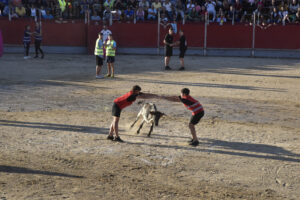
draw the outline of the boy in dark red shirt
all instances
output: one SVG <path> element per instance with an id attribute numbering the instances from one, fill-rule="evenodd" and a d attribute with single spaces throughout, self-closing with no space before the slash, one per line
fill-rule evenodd
<path id="1" fill-rule="evenodd" d="M 189 123 L 189 128 L 193 137 L 189 144 L 193 146 L 197 146 L 199 143 L 196 133 L 195 129 L 195 125 L 199 123 L 200 119 L 204 116 L 204 111 L 203 107 L 200 103 L 189 95 L 190 94 L 190 90 L 187 88 L 183 88 L 181 91 L 181 95 L 177 97 L 176 96 L 170 97 L 163 97 L 167 100 L 176 102 L 181 101 L 184 105 L 185 107 L 191 111 L 192 111 L 192 116 Z"/>
<path id="2" fill-rule="evenodd" d="M 126 94 L 115 99 L 114 102 L 112 109 L 112 112 L 113 120 L 111 124 L 109 134 L 107 138 L 107 139 L 116 141 L 120 142 L 124 142 L 123 141 L 119 136 L 118 131 L 118 126 L 120 115 L 122 110 L 128 106 L 130 106 L 136 99 L 137 98 L 145 98 L 143 99 L 150 98 L 158 98 L 158 95 L 156 95 L 148 93 L 143 93 L 139 91 L 141 91 L 141 87 L 137 85 L 136 85 L 134 86 L 133 86 L 132 90 L 127 93 Z M 115 138 L 113 135 L 115 132 Z"/>

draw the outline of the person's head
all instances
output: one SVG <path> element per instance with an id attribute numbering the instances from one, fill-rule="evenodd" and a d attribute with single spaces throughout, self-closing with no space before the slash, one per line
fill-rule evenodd
<path id="1" fill-rule="evenodd" d="M 25 25 L 25 30 L 30 31 L 30 25 Z"/>
<path id="2" fill-rule="evenodd" d="M 101 32 L 99 33 L 98 34 L 98 38 L 101 39 L 102 39 L 103 35 Z"/>
<path id="3" fill-rule="evenodd" d="M 190 94 L 190 90 L 187 88 L 183 88 L 181 91 L 181 97 L 188 96 Z"/>
<path id="4" fill-rule="evenodd" d="M 35 24 L 36 29 L 37 28 L 39 28 L 39 23 L 37 21 Z"/>
<path id="5" fill-rule="evenodd" d="M 103 29 L 106 30 L 107 28 L 107 26 L 105 25 L 103 25 Z"/>
<path id="6" fill-rule="evenodd" d="M 135 85 L 133 86 L 131 91 L 135 94 L 139 94 L 141 90 L 141 87 L 139 85 Z"/>
<path id="7" fill-rule="evenodd" d="M 173 28 L 169 28 L 169 34 L 172 35 L 174 33 Z"/>
<path id="8" fill-rule="evenodd" d="M 112 34 L 109 34 L 108 39 L 110 40 L 114 39 L 113 38 Z"/>
<path id="9" fill-rule="evenodd" d="M 180 36 L 183 36 L 184 35 L 184 31 L 182 30 L 180 30 L 179 33 Z"/>

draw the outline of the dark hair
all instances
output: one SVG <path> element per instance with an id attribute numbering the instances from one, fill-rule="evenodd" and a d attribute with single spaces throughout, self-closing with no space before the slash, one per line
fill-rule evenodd
<path id="1" fill-rule="evenodd" d="M 184 95 L 189 95 L 190 91 L 188 88 L 183 88 L 181 91 L 181 93 L 186 94 Z"/>
<path id="2" fill-rule="evenodd" d="M 133 85 L 132 91 L 141 91 L 141 87 L 139 85 L 135 85 L 134 87 Z"/>
<path id="3" fill-rule="evenodd" d="M 100 32 L 97 34 L 103 36 L 103 33 Z"/>

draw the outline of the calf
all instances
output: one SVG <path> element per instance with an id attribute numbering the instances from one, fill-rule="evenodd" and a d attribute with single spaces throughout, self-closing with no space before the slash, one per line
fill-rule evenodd
<path id="1" fill-rule="evenodd" d="M 151 133 L 153 130 L 153 125 L 158 126 L 159 119 L 165 114 L 158 111 L 157 110 L 156 105 L 153 103 L 145 103 L 139 112 L 136 118 L 136 119 L 131 126 L 132 128 L 138 120 L 141 115 L 143 118 L 143 119 L 140 125 L 138 131 L 137 129 L 137 134 L 139 134 L 140 130 L 143 126 L 144 122 L 149 123 L 151 123 L 151 127 L 149 133 L 148 132 L 148 137 L 150 137 Z"/>

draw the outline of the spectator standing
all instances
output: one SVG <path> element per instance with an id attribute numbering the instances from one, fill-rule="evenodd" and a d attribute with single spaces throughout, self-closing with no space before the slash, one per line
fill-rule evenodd
<path id="1" fill-rule="evenodd" d="M 185 51 L 186 53 L 187 47 L 187 43 L 186 38 L 184 34 L 183 30 L 180 30 L 179 32 L 180 38 L 178 43 L 177 41 L 177 45 L 179 42 L 179 46 L 180 54 L 179 52 L 180 67 L 179 69 L 180 71 L 185 70 L 184 61 Z"/>
<path id="2" fill-rule="evenodd" d="M 8 4 L 8 0 L 0 0 L 0 17 L 1 15 L 4 16 L 3 12 L 4 14 L 4 11 L 5 6 L 9 5 Z"/>
<path id="3" fill-rule="evenodd" d="M 165 60 L 164 58 L 165 64 L 165 70 L 171 70 L 170 66 L 169 65 L 170 59 L 173 54 L 173 48 L 174 44 L 173 43 L 173 30 L 174 29 L 170 28 L 164 39 L 165 49 Z"/>
<path id="4" fill-rule="evenodd" d="M 32 32 L 31 34 L 30 29 L 31 29 L 29 25 L 26 25 L 25 28 L 23 40 L 24 48 L 24 59 L 28 59 L 30 58 L 29 53 L 30 46 L 31 40 L 31 36 Z"/>
<path id="5" fill-rule="evenodd" d="M 99 15 L 98 16 L 96 11 L 94 11 L 92 17 L 91 15 L 91 20 L 94 21 L 99 22 L 101 19 Z"/>
<path id="6" fill-rule="evenodd" d="M 213 17 L 211 21 L 214 22 L 216 18 L 216 12 L 215 8 L 216 4 L 214 1 L 210 0 L 208 0 L 205 4 L 207 12 L 209 15 L 213 15 Z"/>
<path id="7" fill-rule="evenodd" d="M 37 24 L 36 22 L 34 35 L 35 41 L 35 57 L 33 58 L 38 58 L 38 54 L 40 50 L 42 60 L 44 58 L 44 54 L 42 48 L 41 50 L 42 35 L 42 31 L 40 26 L 38 22 Z"/>
<path id="8" fill-rule="evenodd" d="M 172 12 L 172 5 L 170 1 L 169 0 L 165 0 L 165 1 L 162 6 L 165 7 L 166 11 L 167 11 L 167 15 L 170 20 L 172 20 L 173 15 Z"/>
<path id="9" fill-rule="evenodd" d="M 298 10 L 299 6 L 298 2 L 296 1 L 298 0 L 292 0 L 292 1 L 289 6 L 289 16 L 291 20 L 291 22 L 294 22 L 296 19 L 296 14 Z"/>
<path id="10" fill-rule="evenodd" d="M 106 42 L 108 40 L 108 36 L 112 34 L 112 33 L 109 29 L 108 30 L 106 25 L 105 25 L 103 25 L 103 28 L 100 33 L 102 33 L 103 37 L 103 41 Z"/>
<path id="11" fill-rule="evenodd" d="M 103 53 L 104 44 L 105 44 L 103 39 L 103 35 L 104 34 L 100 33 L 99 32 L 98 37 L 96 41 L 94 54 L 96 58 L 96 78 L 99 79 L 103 78 L 102 74 L 101 76 L 101 70 L 103 65 L 104 51 Z"/>
<path id="12" fill-rule="evenodd" d="M 111 33 L 108 37 L 108 41 L 106 43 L 105 48 L 106 50 L 107 64 L 108 73 L 107 73 L 106 77 L 109 77 L 114 78 L 115 70 L 114 71 L 114 66 L 116 51 L 116 47 L 117 49 L 116 43 L 113 39 L 113 37 Z"/>
<path id="13" fill-rule="evenodd" d="M 37 10 L 34 4 L 32 4 L 30 9 L 31 11 L 31 15 L 29 15 L 33 18 L 36 18 L 37 16 Z"/>

